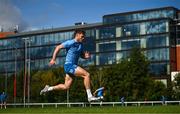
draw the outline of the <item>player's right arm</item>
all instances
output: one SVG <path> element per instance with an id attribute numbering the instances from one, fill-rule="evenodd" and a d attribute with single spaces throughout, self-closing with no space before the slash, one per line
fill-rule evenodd
<path id="1" fill-rule="evenodd" d="M 61 50 L 59 49 L 66 48 L 70 48 L 70 47 L 74 42 L 74 40 L 68 40 L 64 42 L 57 46 L 54 51 L 53 56 L 49 64 L 51 66 L 55 64 L 56 63 L 56 59 L 57 53 Z"/>
<path id="2" fill-rule="evenodd" d="M 53 56 L 50 62 L 49 63 L 50 66 L 54 65 L 56 62 L 56 57 L 58 53 L 60 50 L 61 49 L 65 47 L 61 44 L 57 46 L 56 47 L 53 53 Z"/>

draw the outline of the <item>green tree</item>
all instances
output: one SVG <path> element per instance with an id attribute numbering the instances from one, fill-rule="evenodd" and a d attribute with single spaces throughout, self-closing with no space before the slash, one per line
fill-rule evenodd
<path id="1" fill-rule="evenodd" d="M 149 67 L 149 62 L 141 51 L 140 49 L 134 48 L 131 52 L 129 57 L 127 59 L 121 60 L 118 64 L 114 65 L 111 66 L 104 71 L 105 73 L 104 72 L 106 79 L 106 85 L 108 88 L 108 95 L 110 95 L 109 100 L 119 100 L 119 97 L 125 96 L 126 100 L 143 100 L 147 97 L 146 94 L 152 82 L 152 80 L 149 76 L 149 72 L 148 65 Z"/>
<path id="2" fill-rule="evenodd" d="M 174 82 L 174 86 L 175 96 L 176 100 L 180 100 L 180 73 L 179 73 L 175 75 L 175 78 L 173 84 Z"/>
<path id="3" fill-rule="evenodd" d="M 93 90 L 95 90 L 99 88 L 100 87 L 104 86 L 105 84 L 105 80 L 104 73 L 103 69 L 105 69 L 103 67 L 99 67 L 99 68 L 95 66 L 90 66 L 88 70 L 90 74 L 92 89 Z"/>
<path id="4" fill-rule="evenodd" d="M 69 98 L 70 102 L 82 102 L 87 101 L 87 97 L 85 89 L 84 84 L 83 78 L 79 77 L 73 77 L 73 82 L 69 91 Z"/>
<path id="5" fill-rule="evenodd" d="M 57 68 L 46 70 L 38 71 L 32 75 L 31 84 L 31 97 L 33 101 L 34 99 L 34 102 L 40 101 L 43 102 L 41 101 L 48 102 L 64 102 L 65 100 L 65 98 L 61 96 L 64 96 L 65 93 L 66 95 L 65 91 L 59 92 L 53 92 L 55 91 L 47 93 L 47 95 L 45 96 L 40 96 L 39 93 L 41 90 L 46 84 L 49 85 L 55 85 L 59 83 L 64 83 L 64 75 L 63 68 L 59 67 L 61 68 Z M 61 93 L 62 95 L 60 95 Z"/>
<path id="6" fill-rule="evenodd" d="M 148 100 L 160 100 L 162 95 L 165 96 L 166 96 L 165 91 L 166 91 L 166 87 L 165 86 L 162 82 L 158 81 L 156 81 L 152 80 L 150 83 L 148 88 L 146 92 L 145 90 L 145 96 L 147 99 Z"/>

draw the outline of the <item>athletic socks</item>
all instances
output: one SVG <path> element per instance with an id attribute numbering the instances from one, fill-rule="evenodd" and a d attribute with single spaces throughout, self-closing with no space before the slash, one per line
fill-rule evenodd
<path id="1" fill-rule="evenodd" d="M 90 89 L 86 89 L 87 94 L 88 98 L 91 98 L 92 96 L 91 90 Z"/>
<path id="2" fill-rule="evenodd" d="M 48 88 L 48 91 L 52 91 L 54 88 L 52 86 Z"/>

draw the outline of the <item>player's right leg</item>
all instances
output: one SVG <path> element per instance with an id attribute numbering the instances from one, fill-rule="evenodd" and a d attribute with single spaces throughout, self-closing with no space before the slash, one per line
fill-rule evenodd
<path id="1" fill-rule="evenodd" d="M 72 83 L 73 79 L 67 74 L 66 73 L 65 79 L 65 83 L 64 84 L 60 84 L 53 86 L 46 85 L 42 90 L 41 89 L 40 95 L 44 94 L 50 91 L 57 90 L 64 90 L 69 89 Z"/>

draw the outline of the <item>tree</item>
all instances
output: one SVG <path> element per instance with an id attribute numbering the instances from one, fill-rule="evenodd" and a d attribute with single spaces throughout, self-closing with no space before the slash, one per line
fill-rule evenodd
<path id="1" fill-rule="evenodd" d="M 173 84 L 174 82 L 174 86 L 175 96 L 176 100 L 180 100 L 180 73 L 179 73 L 175 75 L 175 78 Z"/>
<path id="2" fill-rule="evenodd" d="M 160 99 L 162 95 L 165 96 L 166 96 L 165 92 L 166 90 L 165 86 L 162 82 L 158 81 L 156 81 L 152 80 L 149 84 L 148 89 L 147 87 L 147 91 L 145 91 L 145 96 L 147 99 L 148 100 L 160 100 Z"/>
<path id="3" fill-rule="evenodd" d="M 99 67 L 99 68 L 95 66 L 90 66 L 88 70 L 90 74 L 92 88 L 93 90 L 97 90 L 96 89 L 105 85 L 105 80 L 104 73 L 103 69 L 105 69 L 103 67 Z"/>
<path id="4" fill-rule="evenodd" d="M 134 48 L 131 52 L 129 57 L 125 59 L 120 61 L 118 64 L 110 66 L 110 67 L 104 70 L 104 74 L 106 79 L 106 85 L 108 89 L 108 95 L 110 95 L 109 100 L 119 100 L 119 97 L 125 96 L 126 100 L 143 100 L 147 97 L 146 92 L 148 91 L 150 84 L 151 86 L 153 82 L 149 75 L 149 71 L 148 66 L 149 66 L 149 62 L 139 48 Z"/>
<path id="5" fill-rule="evenodd" d="M 125 101 L 138 100 L 145 100 L 143 99 L 152 100 L 159 100 L 162 95 L 168 96 L 168 94 L 171 94 L 171 89 L 166 87 L 162 82 L 151 79 L 149 72 L 149 62 L 141 51 L 140 49 L 134 48 L 131 52 L 128 58 L 118 61 L 120 63 L 102 67 L 90 66 L 88 70 L 90 72 L 92 88 L 92 92 L 101 86 L 105 86 L 105 101 L 120 101 L 120 97 L 125 97 Z M 58 92 L 53 91 L 48 93 L 44 96 L 39 95 L 40 90 L 47 84 L 51 85 L 55 85 L 59 83 L 64 83 L 64 71 L 62 67 L 57 68 L 49 69 L 39 71 L 35 71 L 31 72 L 31 102 L 66 102 L 66 91 L 62 91 Z M 69 91 L 69 97 L 70 102 L 86 101 L 86 92 L 84 87 L 82 78 L 76 77 Z M 23 72 L 18 76 L 17 87 L 17 92 L 18 90 L 17 96 L 22 99 L 23 91 Z M 178 100 L 180 97 L 179 86 L 179 75 L 174 79 L 176 80 L 174 84 L 175 85 L 177 98 Z"/>
<path id="6" fill-rule="evenodd" d="M 47 102 L 64 102 L 66 98 L 65 98 L 61 96 L 65 96 L 66 92 L 65 91 L 59 92 L 50 92 L 45 96 L 40 96 L 39 93 L 41 90 L 46 84 L 51 85 L 55 85 L 59 83 L 63 83 L 64 81 L 64 75 L 63 68 L 59 67 L 60 68 L 56 68 L 47 70 L 38 71 L 32 75 L 31 84 L 31 96 L 32 100 L 36 101 L 35 102 L 39 101 L 40 103 L 40 101 Z M 60 95 L 61 94 L 63 95 Z"/>

